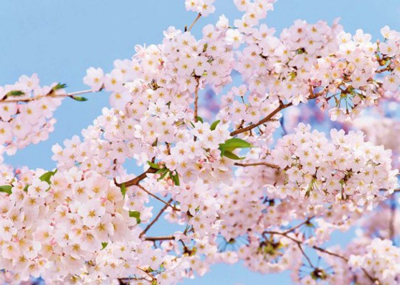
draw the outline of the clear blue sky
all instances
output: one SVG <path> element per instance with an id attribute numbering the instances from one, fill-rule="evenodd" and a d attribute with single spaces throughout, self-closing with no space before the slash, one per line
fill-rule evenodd
<path id="1" fill-rule="evenodd" d="M 16 82 L 20 75 L 38 73 L 42 84 L 57 82 L 67 83 L 71 92 L 86 89 L 82 82 L 86 69 L 91 66 L 101 67 L 106 71 L 111 70 L 113 60 L 129 58 L 133 55 L 135 44 L 144 44 L 159 43 L 162 39 L 162 32 L 171 25 L 181 28 L 190 24 L 195 17 L 194 13 L 184 11 L 184 0 L 121 0 L 117 1 L 97 0 L 70 0 L 66 1 L 48 0 L 33 1 L 29 0 L 2 0 L 0 4 L 0 85 Z M 296 19 L 300 18 L 312 22 L 323 20 L 330 22 L 336 17 L 340 17 L 346 31 L 353 32 L 359 27 L 376 37 L 380 36 L 379 29 L 388 24 L 392 29 L 400 30 L 400 0 L 337 0 L 333 1 L 319 0 L 279 0 L 275 6 L 275 11 L 271 12 L 265 22 L 271 27 L 276 27 L 278 31 L 290 25 Z M 18 152 L 16 156 L 6 158 L 6 162 L 17 166 L 26 165 L 30 167 L 53 168 L 54 164 L 51 160 L 51 146 L 77 134 L 99 115 L 102 107 L 108 106 L 108 93 L 99 93 L 88 96 L 90 100 L 84 103 L 66 100 L 56 113 L 57 122 L 55 131 L 47 141 Z M 244 267 L 217 265 L 205 277 L 186 281 L 182 284 L 194 285 L 203 284 L 213 285 L 291 284 L 288 274 L 265 276 L 250 272 Z M 198 35 L 203 24 L 215 22 L 222 13 L 231 18 L 237 14 L 231 0 L 217 0 L 217 12 L 206 19 L 201 19 L 193 31 Z M 335 241 L 344 242 L 345 238 L 339 238 Z"/>

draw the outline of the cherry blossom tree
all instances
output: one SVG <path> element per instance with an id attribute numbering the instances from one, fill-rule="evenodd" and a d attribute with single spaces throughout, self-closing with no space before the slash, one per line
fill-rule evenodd
<path id="1" fill-rule="evenodd" d="M 48 284 L 176 284 L 187 278 L 204 275 L 214 263 L 240 263 L 252 270 L 265 274 L 289 271 L 295 284 L 396 284 L 400 282 L 400 250 L 393 241 L 400 235 L 400 224 L 396 198 L 400 145 L 395 135 L 400 123 L 387 115 L 400 98 L 400 34 L 386 26 L 381 29 L 382 38 L 377 40 L 360 30 L 353 35 L 345 31 L 338 21 L 309 23 L 299 19 L 278 35 L 263 22 L 276 0 L 233 0 L 243 17 L 229 21 L 223 14 L 214 25 L 204 25 L 200 39 L 190 33 L 200 18 L 215 12 L 214 0 L 185 0 L 186 9 L 197 13 L 193 23 L 182 29 L 168 27 L 161 43 L 137 47 L 131 59 L 115 60 L 113 70 L 106 74 L 101 68 L 90 67 L 83 80 L 90 90 L 69 93 L 61 81 L 42 87 L 37 75 L 22 76 L 13 84 L 0 87 L 0 181 L 0 282 L 14 284 L 41 276 Z M 100 91 L 109 92 L 111 108 L 106 108 L 81 134 L 52 147 L 56 169 L 14 168 L 3 163 L 3 154 L 11 155 L 31 144 L 46 140 L 54 129 L 53 113 L 64 99 L 87 101 L 83 94 Z M 334 231 L 347 231 L 358 227 L 355 238 L 345 247 L 325 245 Z M 177 229 L 164 236 L 149 235 L 149 231 L 164 221 Z M 131 160 L 144 169 L 142 173 L 132 173 L 123 165 Z M 319 123 L 326 132 L 316 130 Z M 160 210 L 155 210 L 155 203 L 162 205 Z"/>

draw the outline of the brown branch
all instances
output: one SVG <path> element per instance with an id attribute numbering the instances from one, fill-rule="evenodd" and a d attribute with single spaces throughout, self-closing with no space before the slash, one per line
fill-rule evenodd
<path id="1" fill-rule="evenodd" d="M 392 194 L 397 193 L 395 192 L 400 192 L 400 188 L 395 188 L 397 189 L 394 189 Z M 390 190 L 386 189 L 380 189 L 380 191 L 384 192 L 388 192 Z"/>
<path id="2" fill-rule="evenodd" d="M 154 281 L 157 279 L 146 270 L 139 267 L 136 268 L 142 271 L 150 277 L 152 281 Z"/>
<path id="3" fill-rule="evenodd" d="M 173 206 L 169 203 L 160 198 L 149 191 L 139 184 L 136 186 L 138 187 L 149 195 L 161 202 L 165 204 L 165 205 L 170 207 L 175 211 L 179 211 L 181 210 Z"/>
<path id="4" fill-rule="evenodd" d="M 297 244 L 299 248 L 302 253 L 302 254 L 306 259 L 310 267 L 315 268 L 315 267 L 312 263 L 310 258 L 308 257 L 303 248 L 301 244 L 302 243 L 297 243 Z"/>
<path id="5" fill-rule="evenodd" d="M 289 104 L 281 104 L 267 116 L 258 122 L 250 125 L 244 128 L 238 129 L 230 133 L 231 136 L 235 136 L 235 135 L 249 131 L 256 127 L 257 127 L 271 120 L 277 113 L 286 108 L 292 105 L 292 103 L 287 103 Z"/>
<path id="6" fill-rule="evenodd" d="M 64 94 L 54 94 L 54 90 L 49 93 L 45 95 L 27 98 L 21 99 L 9 99 L 11 100 L 4 99 L 6 100 L 2 99 L 1 98 L 0 103 L 25 102 L 28 102 L 38 100 L 45 98 L 61 98 L 70 97 L 72 98 L 77 95 L 92 93 L 96 92 L 98 91 L 86 90 L 82 90 L 84 91 L 80 91 Z M 101 91 L 102 89 L 98 90 Z"/>
<path id="7" fill-rule="evenodd" d="M 145 240 L 148 241 L 154 241 L 152 242 L 158 241 L 162 241 L 175 240 L 175 237 L 171 236 L 157 236 L 155 237 L 145 237 Z"/>
<path id="8" fill-rule="evenodd" d="M 248 126 L 244 128 L 239 128 L 229 134 L 232 136 L 234 136 L 238 134 L 252 130 L 252 129 L 272 120 L 272 119 L 277 113 L 286 108 L 293 105 L 292 102 L 285 104 L 282 102 L 280 102 L 280 105 L 267 116 L 258 122 Z M 310 94 L 308 98 L 306 99 L 314 99 L 322 95 L 326 92 L 327 92 L 327 88 L 317 93 L 314 93 L 314 89 L 310 84 L 310 91 L 309 89 Z"/>
<path id="9" fill-rule="evenodd" d="M 377 70 L 374 72 L 378 74 L 383 73 L 387 71 L 392 71 L 392 70 L 389 66 L 382 69 L 378 70 Z"/>
<path id="10" fill-rule="evenodd" d="M 316 246 L 312 246 L 312 248 L 316 250 L 327 254 L 333 256 L 340 258 L 347 262 L 348 262 L 348 258 L 345 257 L 336 253 L 332 252 L 320 247 Z"/>
<path id="11" fill-rule="evenodd" d="M 145 280 L 149 282 L 151 282 L 144 277 L 125 277 L 124 278 L 120 278 L 116 279 L 118 280 L 120 285 L 130 284 L 131 281 L 138 281 Z"/>
<path id="12" fill-rule="evenodd" d="M 157 221 L 164 212 L 167 209 L 168 205 L 165 205 L 160 211 L 154 219 L 143 231 L 139 236 L 141 238 Z M 173 199 L 171 199 L 167 202 L 170 203 L 171 203 Z"/>
<path id="13" fill-rule="evenodd" d="M 118 183 L 115 181 L 114 181 L 116 185 L 117 186 L 119 187 L 123 185 L 124 183 L 126 187 L 127 187 L 135 185 L 138 185 L 140 181 L 141 181 L 146 178 L 148 173 L 153 173 L 157 172 L 157 169 L 152 168 L 148 168 L 147 170 L 138 176 L 133 179 L 130 180 L 122 183 Z"/>
<path id="14" fill-rule="evenodd" d="M 283 233 L 283 234 L 287 234 L 295 230 L 308 223 L 315 217 L 313 216 L 312 216 L 296 226 L 287 230 L 284 232 Z"/>
<path id="15" fill-rule="evenodd" d="M 198 120 L 198 98 L 199 100 L 198 93 L 198 86 L 199 82 L 197 78 L 197 85 L 195 91 L 194 109 L 194 121 L 197 122 Z"/>
<path id="16" fill-rule="evenodd" d="M 272 164 L 264 162 L 260 162 L 258 163 L 247 163 L 249 164 L 241 163 L 234 163 L 235 166 L 249 167 L 250 166 L 266 166 L 272 168 L 279 169 L 281 168 L 277 165 Z"/>
<path id="17" fill-rule="evenodd" d="M 192 28 L 193 28 L 196 23 L 201 17 L 202 16 L 201 13 L 199 13 L 193 22 L 187 30 L 189 32 L 190 32 Z"/>
<path id="18" fill-rule="evenodd" d="M 320 247 L 316 246 L 312 246 L 310 247 L 316 250 L 327 254 L 332 256 L 337 257 L 347 262 L 348 262 L 349 259 L 346 257 L 336 253 L 332 252 Z M 263 234 L 273 234 L 281 235 L 291 240 L 299 245 L 303 244 L 302 243 L 302 241 L 296 239 L 290 236 L 283 232 L 267 231 L 266 230 Z M 378 285 L 382 284 L 378 279 L 372 276 L 363 268 L 361 268 L 361 269 L 370 281 L 374 283 L 372 284 L 378 284 Z"/>
<path id="19" fill-rule="evenodd" d="M 395 229 L 395 222 L 397 209 L 396 202 L 393 195 L 392 197 L 391 195 L 390 208 L 391 214 L 390 212 L 389 230 L 389 239 L 393 240 L 396 234 Z"/>

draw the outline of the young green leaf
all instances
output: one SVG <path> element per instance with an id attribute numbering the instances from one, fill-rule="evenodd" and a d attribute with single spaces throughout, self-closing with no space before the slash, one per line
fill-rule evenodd
<path id="1" fill-rule="evenodd" d="M 129 211 L 129 217 L 134 218 L 136 218 L 137 224 L 140 224 L 141 222 L 140 216 L 140 212 L 136 211 Z"/>
<path id="2" fill-rule="evenodd" d="M 165 178 L 165 177 L 169 172 L 170 171 L 166 168 L 165 167 L 166 171 L 164 171 L 158 180 L 159 181 Z"/>
<path id="3" fill-rule="evenodd" d="M 156 169 L 160 170 L 158 169 L 160 169 L 160 165 L 157 164 L 150 161 L 147 161 L 147 162 L 151 168 Z"/>
<path id="4" fill-rule="evenodd" d="M 0 192 L 2 192 L 10 194 L 12 193 L 12 186 L 10 185 L 4 185 L 0 186 Z"/>
<path id="5" fill-rule="evenodd" d="M 156 170 L 156 174 L 163 174 L 169 170 L 166 168 L 161 168 L 163 169 L 159 169 L 157 172 Z"/>
<path id="6" fill-rule="evenodd" d="M 203 119 L 201 118 L 203 117 L 198 116 L 196 117 L 197 121 L 201 121 L 199 122 L 204 123 Z"/>
<path id="7" fill-rule="evenodd" d="M 88 101 L 89 100 L 85 97 L 77 96 L 70 96 L 71 98 L 77 101 L 84 102 L 84 101 Z"/>
<path id="8" fill-rule="evenodd" d="M 101 245 L 102 245 L 102 249 L 101 250 L 105 249 L 107 247 L 108 243 L 106 242 L 102 242 Z"/>
<path id="9" fill-rule="evenodd" d="M 64 89 L 68 86 L 65 84 L 58 83 L 51 89 L 54 91 L 62 89 Z"/>
<path id="10" fill-rule="evenodd" d="M 252 145 L 244 140 L 243 140 L 239 138 L 230 138 L 232 139 L 228 139 L 223 145 L 225 150 L 229 150 L 231 151 L 236 149 L 237 148 L 251 148 L 252 146 Z"/>
<path id="11" fill-rule="evenodd" d="M 210 130 L 212 130 L 212 131 L 216 129 L 217 126 L 220 122 L 220 120 L 216 120 L 218 121 L 213 122 L 211 126 L 210 125 Z"/>
<path id="12" fill-rule="evenodd" d="M 175 175 L 172 175 L 172 173 L 170 173 L 170 176 L 176 186 L 179 186 L 180 185 L 179 176 L 177 172 L 176 173 Z"/>
<path id="13" fill-rule="evenodd" d="M 9 91 L 8 94 L 7 92 L 5 96 L 7 97 L 10 96 L 20 96 L 26 94 L 22 91 L 18 90 L 13 90 L 15 91 Z"/>
<path id="14" fill-rule="evenodd" d="M 50 180 L 53 175 L 56 174 L 57 170 L 57 169 L 54 171 L 49 171 L 45 173 L 38 178 L 42 181 L 48 182 L 46 183 L 51 184 Z"/>
<path id="15" fill-rule="evenodd" d="M 124 198 L 125 198 L 126 193 L 127 189 L 126 190 L 126 186 L 123 182 L 123 185 L 122 183 L 120 187 L 121 191 L 121 192 Z"/>
<path id="16" fill-rule="evenodd" d="M 233 160 L 240 160 L 244 159 L 244 157 L 240 157 L 233 153 L 234 152 L 229 151 L 225 151 L 223 155 L 224 156 Z"/>

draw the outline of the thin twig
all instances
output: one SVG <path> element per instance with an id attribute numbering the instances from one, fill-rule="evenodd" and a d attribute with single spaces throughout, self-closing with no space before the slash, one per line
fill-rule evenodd
<path id="1" fill-rule="evenodd" d="M 272 119 L 277 113 L 286 108 L 293 105 L 292 102 L 285 104 L 282 102 L 280 102 L 280 105 L 267 116 L 258 122 L 250 125 L 244 128 L 239 128 L 229 134 L 232 136 L 234 136 L 241 133 L 249 131 L 263 124 L 272 120 Z M 320 92 L 314 94 L 314 90 L 310 84 L 310 94 L 308 98 L 306 99 L 314 99 L 324 94 L 327 90 L 326 88 Z"/>
<path id="2" fill-rule="evenodd" d="M 175 240 L 175 237 L 173 236 L 158 236 L 154 237 L 145 237 L 145 240 L 148 241 L 160 241 Z"/>
<path id="3" fill-rule="evenodd" d="M 332 256 L 337 257 L 347 262 L 348 262 L 349 259 L 346 257 L 336 253 L 332 252 L 320 247 L 313 245 L 315 246 L 311 246 L 312 248 L 316 250 L 327 254 Z M 302 241 L 296 239 L 288 235 L 287 234 L 287 233 L 271 231 L 265 231 L 263 234 L 273 234 L 281 235 L 293 241 L 298 244 L 302 244 Z M 372 282 L 375 284 L 382 284 L 378 279 L 372 276 L 363 268 L 361 268 L 364 273 L 370 280 Z"/>
<path id="4" fill-rule="evenodd" d="M 397 208 L 396 202 L 394 198 L 396 197 L 392 196 L 391 195 L 390 204 L 390 212 L 391 210 L 389 225 L 389 237 L 393 242 L 396 233 L 395 232 L 395 223 Z"/>
<path id="5" fill-rule="evenodd" d="M 238 129 L 230 133 L 231 136 L 235 136 L 235 135 L 249 131 L 256 127 L 265 123 L 271 120 L 277 113 L 286 108 L 292 105 L 292 103 L 287 103 L 289 104 L 281 104 L 267 116 L 258 122 L 250 125 L 244 128 Z"/>
<path id="6" fill-rule="evenodd" d="M 198 95 L 198 91 L 199 79 L 197 79 L 197 83 L 195 91 L 194 109 L 194 121 L 197 122 L 198 120 L 198 99 L 199 99 Z"/>
<path id="7" fill-rule="evenodd" d="M 397 192 L 400 192 L 400 188 L 397 188 L 393 190 L 393 194 Z M 384 192 L 388 192 L 390 190 L 386 189 L 380 189 L 380 191 Z"/>
<path id="8" fill-rule="evenodd" d="M 152 173 L 158 172 L 157 171 L 157 169 L 152 168 L 150 168 L 145 171 L 138 176 L 133 179 L 130 180 L 122 183 L 116 183 L 115 181 L 116 186 L 121 187 L 124 183 L 126 187 L 127 187 L 135 185 L 138 185 L 140 181 L 141 181 L 147 177 L 147 174 Z"/>
<path id="9" fill-rule="evenodd" d="M 139 267 L 136 268 L 142 271 L 150 277 L 152 281 L 156 280 L 156 278 L 148 272 L 145 270 Z"/>
<path id="10" fill-rule="evenodd" d="M 149 191 L 139 184 L 136 186 L 138 187 L 149 195 L 161 202 L 170 207 L 175 211 L 179 211 L 181 210 L 173 206 L 169 203 L 160 198 Z"/>
<path id="11" fill-rule="evenodd" d="M 201 17 L 201 13 L 199 13 L 191 25 L 187 31 L 190 32 L 192 28 L 193 28 L 195 24 Z"/>
<path id="12" fill-rule="evenodd" d="M 28 102 L 38 100 L 45 98 L 62 98 L 69 97 L 73 98 L 74 96 L 84 94 L 93 93 L 96 91 L 88 90 L 82 90 L 84 91 L 80 91 L 64 94 L 54 94 L 54 92 L 49 93 L 45 95 L 40 96 L 32 97 L 21 99 L 15 99 L 5 100 L 1 99 L 0 102 L 1 103 L 23 102 Z M 101 91 L 101 90 L 102 89 L 98 90 Z"/>
<path id="13" fill-rule="evenodd" d="M 313 216 L 309 218 L 296 226 L 287 230 L 284 232 L 282 233 L 287 234 L 295 230 L 308 223 L 315 217 Z"/>
<path id="14" fill-rule="evenodd" d="M 266 166 L 272 168 L 279 169 L 281 168 L 277 165 L 272 164 L 264 162 L 260 162 L 258 163 L 247 163 L 249 164 L 241 163 L 234 163 L 235 166 L 249 167 L 250 166 Z"/>
<path id="15" fill-rule="evenodd" d="M 143 231 L 139 236 L 140 237 L 142 237 L 157 221 L 164 212 L 167 209 L 168 205 L 165 205 L 160 211 L 154 219 Z M 170 203 L 171 203 L 173 199 L 171 199 L 167 202 Z"/>
<path id="16" fill-rule="evenodd" d="M 298 246 L 303 255 L 307 261 L 310 267 L 315 268 L 315 267 L 312 263 L 310 259 L 305 252 L 301 244 L 302 243 L 297 243 Z"/>

